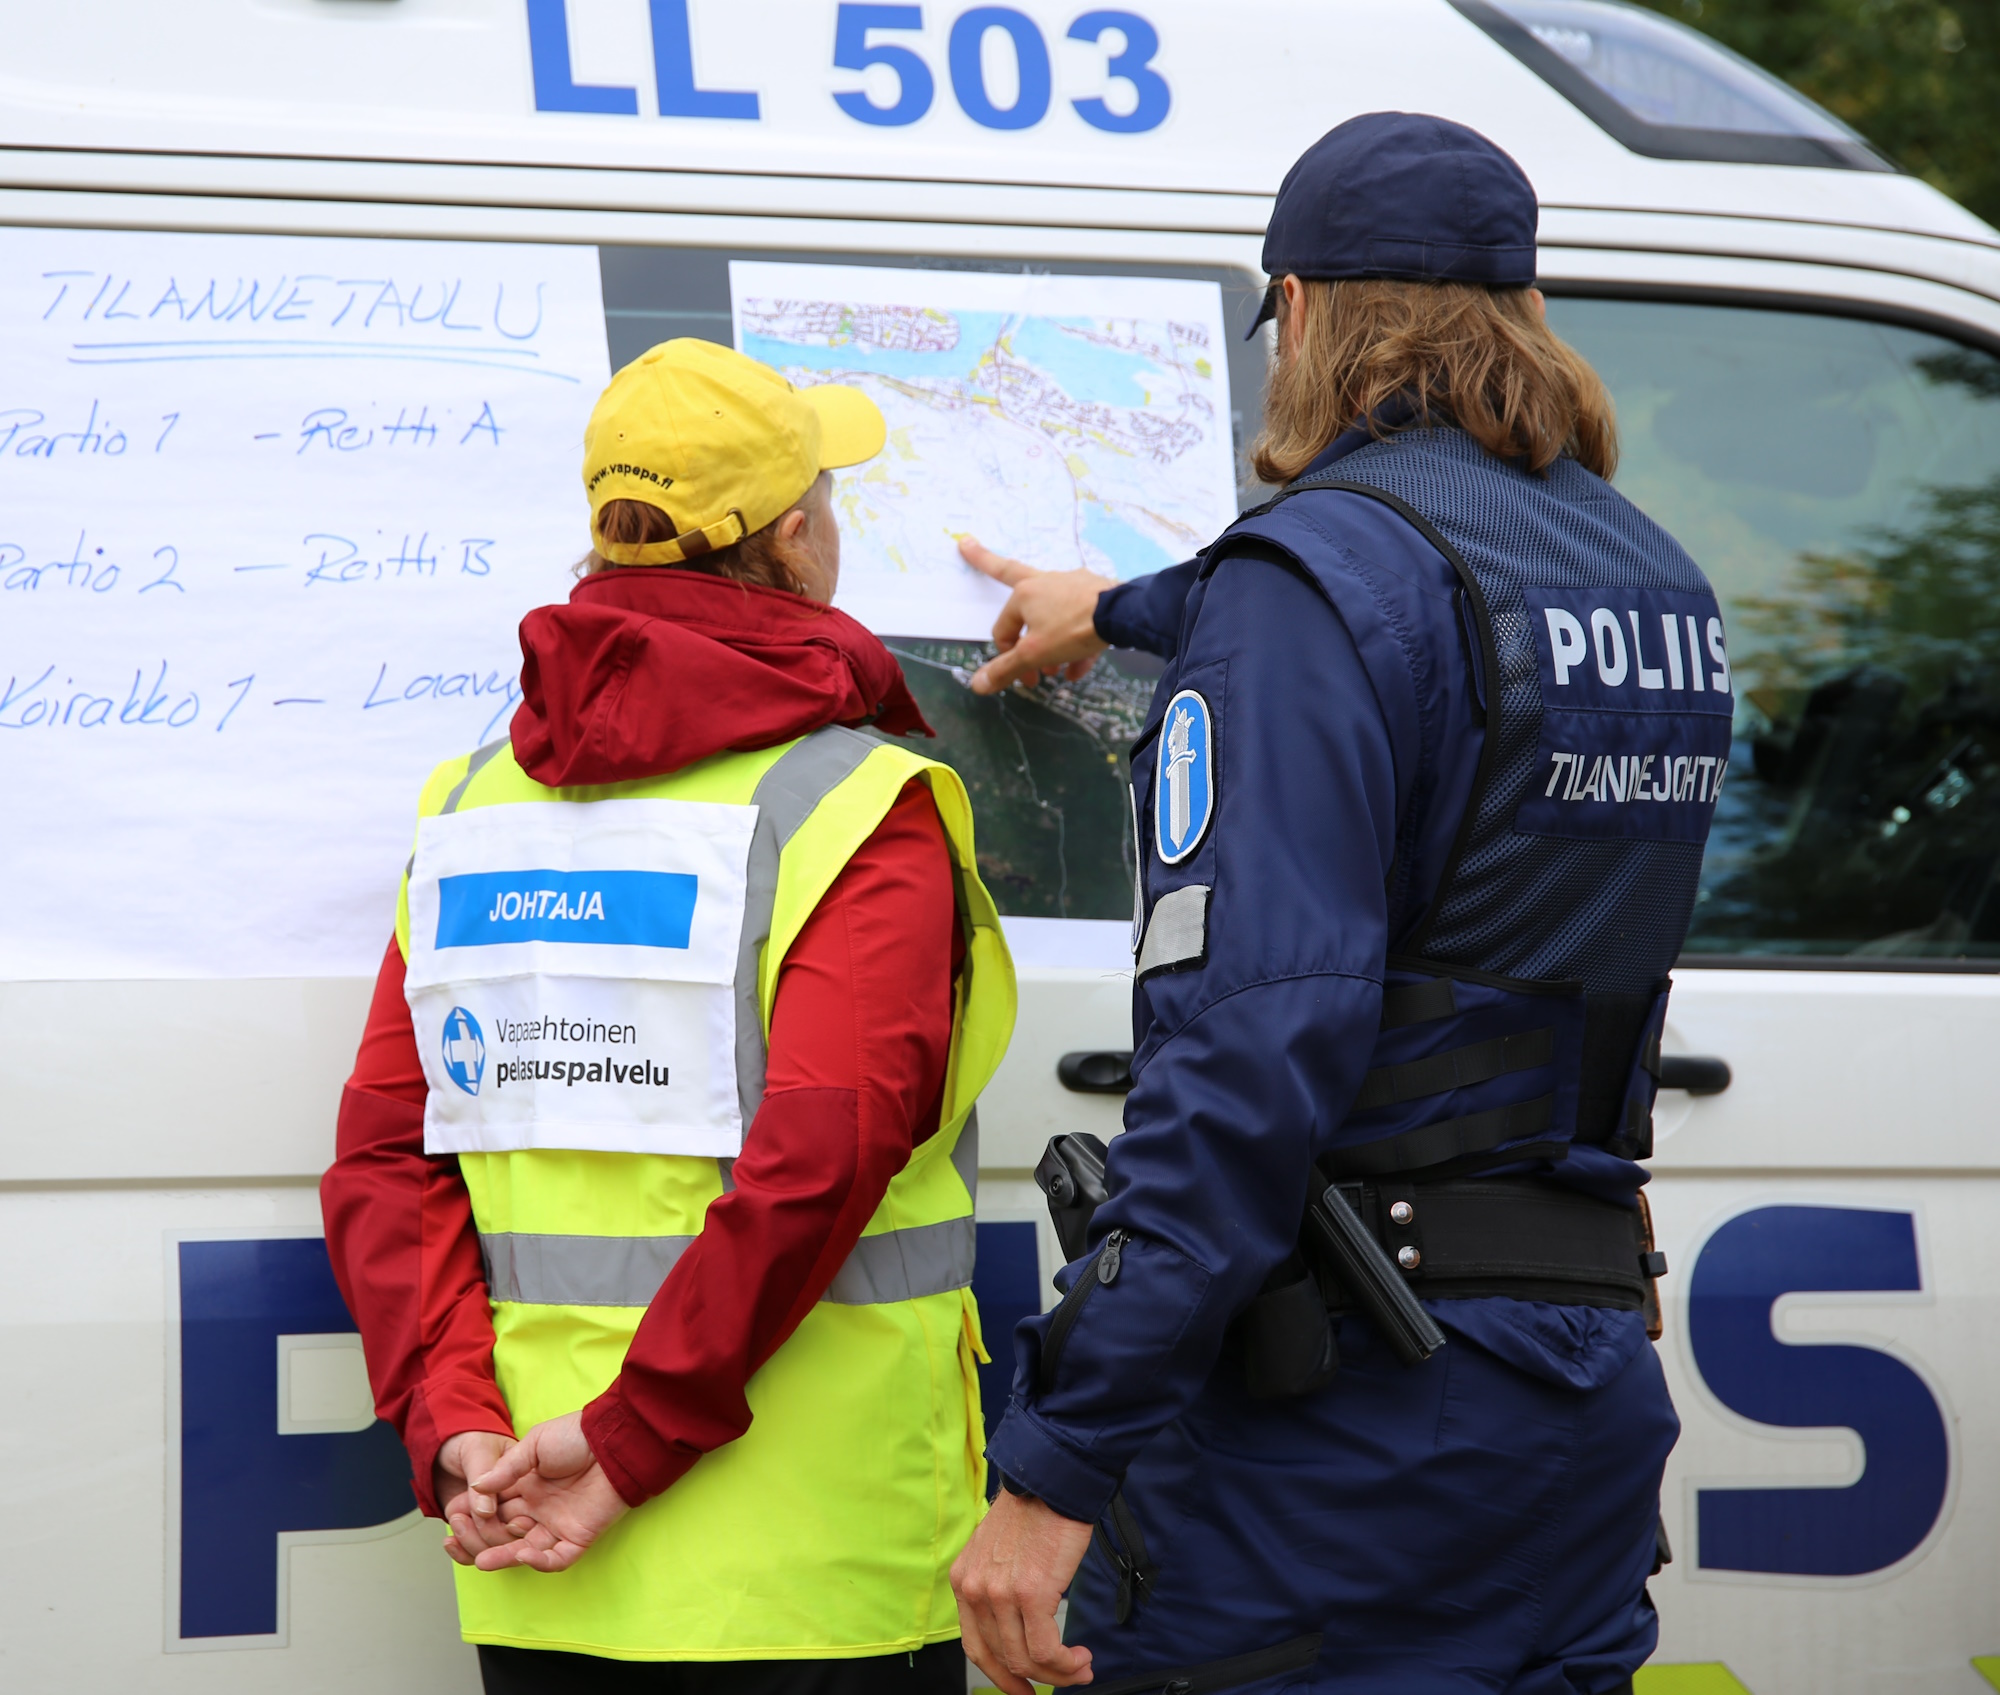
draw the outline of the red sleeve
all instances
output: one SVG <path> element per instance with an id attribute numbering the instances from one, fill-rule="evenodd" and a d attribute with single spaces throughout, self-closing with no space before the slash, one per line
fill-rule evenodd
<path id="1" fill-rule="evenodd" d="M 470 1203 L 455 1159 L 426 1157 L 423 1146 L 424 1081 L 404 991 L 404 959 L 392 938 L 381 968 L 357 1060 L 338 1111 L 336 1159 L 320 1183 L 328 1248 L 336 1279 L 362 1337 L 378 1414 L 396 1429 L 410 1455 L 417 1501 L 427 1515 L 440 1516 L 431 1481 L 437 1451 L 447 1437 L 468 1429 L 514 1434 L 493 1374 L 490 1309 Z"/>
<path id="2" fill-rule="evenodd" d="M 744 1386 L 819 1300 L 913 1150 L 937 1128 L 950 1038 L 952 978 L 960 952 L 950 864 L 942 827 L 925 784 L 915 781 L 845 867 L 793 943 L 781 970 L 773 1012 L 766 1094 L 733 1168 L 734 1188 L 709 1206 L 701 1233 L 658 1291 L 633 1340 L 619 1378 L 584 1414 L 584 1435 L 622 1498 L 635 1505 L 667 1489 L 705 1453 L 740 1437 L 752 1421 Z"/>

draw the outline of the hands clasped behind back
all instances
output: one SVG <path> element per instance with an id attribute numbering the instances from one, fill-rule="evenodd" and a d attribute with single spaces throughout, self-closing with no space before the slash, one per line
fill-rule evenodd
<path id="1" fill-rule="evenodd" d="M 465 1486 L 444 1507 L 452 1532 L 444 1547 L 456 1562 L 490 1572 L 520 1565 L 544 1572 L 561 1571 L 576 1563 L 604 1530 L 630 1510 L 596 1461 L 582 1432 L 580 1411 L 537 1425 L 517 1442 L 486 1432 L 466 1433 L 447 1442 L 438 1455 L 441 1501 L 447 1476 L 468 1477 Z"/>
<path id="2" fill-rule="evenodd" d="M 500 1518 L 496 1499 L 472 1486 L 470 1479 L 486 1475 L 514 1443 L 514 1437 L 477 1429 L 452 1435 L 440 1447 L 434 1464 L 433 1493 L 452 1532 L 444 1542 L 445 1551 L 456 1563 L 471 1566 L 480 1552 L 516 1539 L 520 1535 Z"/>

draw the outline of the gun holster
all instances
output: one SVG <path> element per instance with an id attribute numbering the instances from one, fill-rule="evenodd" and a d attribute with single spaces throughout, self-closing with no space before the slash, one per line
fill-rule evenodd
<path id="1" fill-rule="evenodd" d="M 1066 1265 L 1085 1256 L 1088 1232 L 1094 1211 L 1107 1197 L 1105 1185 L 1106 1146 L 1100 1138 L 1090 1133 L 1074 1133 L 1052 1137 L 1032 1177 L 1044 1193 Z"/>
<path id="2" fill-rule="evenodd" d="M 1300 1255 L 1294 1253 L 1275 1271 L 1255 1300 L 1233 1322 L 1230 1335 L 1239 1350 L 1248 1391 L 1257 1398 L 1275 1398 L 1308 1392 L 1329 1382 L 1338 1370 L 1338 1354 L 1326 1301 L 1317 1280 Z M 1033 1175 L 1045 1195 L 1066 1265 L 1085 1256 L 1092 1215 L 1107 1197 L 1105 1184 L 1106 1146 L 1100 1138 L 1085 1132 L 1052 1137 Z"/>

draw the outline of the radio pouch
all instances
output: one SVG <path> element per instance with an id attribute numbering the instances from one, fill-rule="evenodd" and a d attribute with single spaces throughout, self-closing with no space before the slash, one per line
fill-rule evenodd
<path id="1" fill-rule="evenodd" d="M 1232 1324 L 1242 1350 L 1242 1364 L 1247 1390 L 1254 1399 L 1274 1399 L 1300 1395 L 1322 1387 L 1336 1376 L 1340 1365 L 1337 1344 L 1323 1292 L 1302 1257 L 1295 1253 L 1274 1271 L 1261 1292 Z"/>

